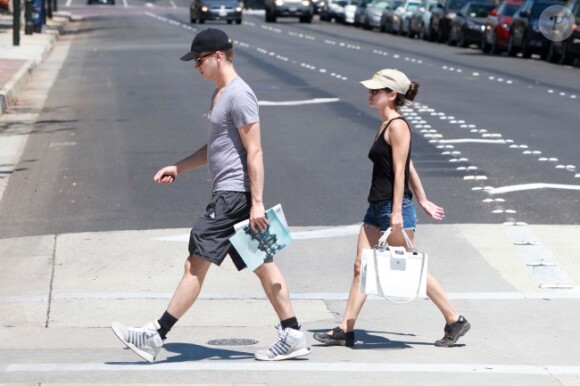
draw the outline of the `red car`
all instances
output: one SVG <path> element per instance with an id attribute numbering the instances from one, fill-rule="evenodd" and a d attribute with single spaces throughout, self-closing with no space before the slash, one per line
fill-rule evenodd
<path id="1" fill-rule="evenodd" d="M 481 47 L 483 52 L 489 52 L 497 54 L 506 49 L 508 45 L 509 31 L 512 21 L 512 17 L 523 4 L 523 1 L 513 0 L 505 0 L 496 11 L 495 8 L 489 15 L 485 24 L 485 29 L 483 34 Z"/>

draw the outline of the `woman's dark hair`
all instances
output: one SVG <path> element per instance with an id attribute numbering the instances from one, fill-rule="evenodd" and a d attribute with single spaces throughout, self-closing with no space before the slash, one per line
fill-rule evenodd
<path id="1" fill-rule="evenodd" d="M 400 107 L 404 105 L 407 101 L 413 101 L 417 95 L 420 85 L 416 82 L 411 82 L 411 83 L 407 92 L 405 95 L 397 93 L 397 96 L 395 100 L 395 105 L 396 107 Z"/>

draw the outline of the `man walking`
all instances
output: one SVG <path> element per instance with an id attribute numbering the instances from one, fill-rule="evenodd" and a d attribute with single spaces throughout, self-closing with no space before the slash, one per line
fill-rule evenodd
<path id="1" fill-rule="evenodd" d="M 232 42 L 222 30 L 209 28 L 198 33 L 192 43 L 190 51 L 180 59 L 184 61 L 194 60 L 195 66 L 203 78 L 213 81 L 216 87 L 211 100 L 211 108 L 208 116 L 210 127 L 208 144 L 173 165 L 162 168 L 154 177 L 154 181 L 161 184 L 170 184 L 182 173 L 207 165 L 213 182 L 213 193 L 204 215 L 199 218 L 191 231 L 189 243 L 189 256 L 186 261 L 184 274 L 167 309 L 160 318 L 140 328 L 128 327 L 114 321 L 111 327 L 118 338 L 128 347 L 145 360 L 153 362 L 161 348 L 168 332 L 193 304 L 197 298 L 211 264 L 220 265 L 228 253 L 238 270 L 244 269 L 246 265 L 228 240 L 234 233 L 233 225 L 249 218 L 250 225 L 254 231 L 264 231 L 268 225 L 262 200 L 264 173 L 257 99 L 253 91 L 236 72 L 234 67 Z M 271 258 L 254 271 L 258 277 L 280 321 L 278 340 L 267 349 L 256 352 L 255 359 L 272 361 L 293 358 L 310 354 L 310 348 L 295 316 L 284 277 Z"/>

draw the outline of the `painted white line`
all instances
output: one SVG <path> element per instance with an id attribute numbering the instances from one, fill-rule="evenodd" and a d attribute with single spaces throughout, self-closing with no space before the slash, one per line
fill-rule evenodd
<path id="1" fill-rule="evenodd" d="M 177 7 L 174 1 L 172 0 L 170 2 L 170 3 L 172 7 L 172 8 L 177 9 Z"/>
<path id="2" fill-rule="evenodd" d="M 502 194 L 514 192 L 519 191 L 531 190 L 542 189 L 551 189 L 574 190 L 580 190 L 580 185 L 567 185 L 563 184 L 541 183 L 531 183 L 529 184 L 523 184 L 507 186 L 502 187 L 494 188 L 490 190 L 490 194 Z"/>
<path id="3" fill-rule="evenodd" d="M 580 375 L 580 366 L 543 366 L 521 365 L 479 364 L 459 364 L 437 363 L 430 364 L 412 363 L 374 363 L 316 362 L 312 361 L 265 363 L 254 363 L 247 361 L 237 363 L 227 360 L 221 361 L 145 364 L 123 365 L 96 363 L 51 363 L 29 364 L 7 364 L 2 371 L 6 373 L 25 372 L 92 372 L 115 371 L 216 371 L 261 372 L 265 371 L 334 372 L 346 373 L 359 372 L 382 373 L 448 373 L 487 374 L 534 375 L 550 376 L 554 374 L 563 375 Z M 240 355 L 246 357 L 245 353 Z"/>
<path id="4" fill-rule="evenodd" d="M 275 101 L 259 101 L 259 106 L 291 106 L 309 104 L 333 103 L 340 101 L 340 98 L 316 98 L 308 100 L 288 101 L 281 101 L 283 102 Z"/>
<path id="5" fill-rule="evenodd" d="M 72 3 L 72 0 L 67 0 L 65 5 L 66 7 L 70 7 Z"/>
<path id="6" fill-rule="evenodd" d="M 349 236 L 358 234 L 360 229 L 361 224 L 353 224 L 355 225 L 341 226 L 311 231 L 291 232 L 291 236 L 293 240 L 302 240 L 324 238 L 329 238 Z M 152 240 L 162 241 L 189 242 L 189 233 L 177 235 L 155 238 Z"/>
<path id="7" fill-rule="evenodd" d="M 475 292 L 469 293 L 451 292 L 447 293 L 449 298 L 455 300 L 482 300 L 486 301 L 493 300 L 573 300 L 580 299 L 580 287 L 571 285 L 559 285 L 547 283 L 542 291 L 534 292 Z M 52 302 L 78 300 L 160 300 L 171 299 L 173 293 L 72 293 L 68 294 L 53 295 Z M 262 293 L 237 293 L 233 294 L 208 292 L 200 294 L 199 299 L 206 300 L 267 300 L 266 295 Z M 295 300 L 348 301 L 348 293 L 290 293 L 290 299 Z M 0 297 L 0 304 L 19 302 L 48 302 L 47 296 L 40 296 L 29 295 L 25 296 L 16 296 Z M 382 297 L 369 295 L 367 300 L 384 301 Z"/>
<path id="8" fill-rule="evenodd" d="M 505 144 L 506 142 L 505 140 L 501 139 L 472 139 L 467 138 L 463 139 L 449 139 L 436 141 L 439 143 L 445 144 L 462 143 L 476 143 L 497 144 Z"/>

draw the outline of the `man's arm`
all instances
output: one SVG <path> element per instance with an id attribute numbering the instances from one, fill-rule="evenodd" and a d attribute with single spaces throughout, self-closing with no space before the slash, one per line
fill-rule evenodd
<path id="1" fill-rule="evenodd" d="M 168 184 L 173 182 L 177 177 L 179 175 L 185 172 L 198 168 L 207 164 L 207 145 L 205 145 L 189 156 L 179 161 L 173 165 L 165 167 L 159 170 L 154 177 L 154 181 L 161 184 Z"/>
<path id="2" fill-rule="evenodd" d="M 250 224 L 253 230 L 257 230 L 262 231 L 266 229 L 268 224 L 265 214 L 263 199 L 264 174 L 263 157 L 261 144 L 260 127 L 259 122 L 255 122 L 238 128 L 239 133 L 245 149 L 247 153 L 247 165 L 250 181 L 251 197 L 252 203 L 250 215 Z"/>

